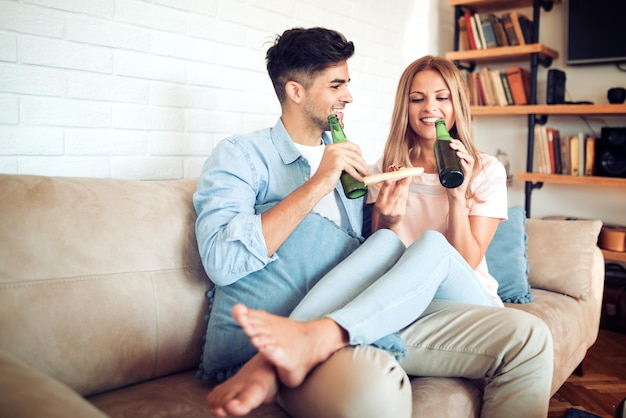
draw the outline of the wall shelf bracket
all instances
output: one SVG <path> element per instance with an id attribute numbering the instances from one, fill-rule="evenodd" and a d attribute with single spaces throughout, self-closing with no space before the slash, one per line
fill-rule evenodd
<path id="1" fill-rule="evenodd" d="M 456 60 L 455 59 L 454 63 L 457 68 L 462 70 L 466 70 L 470 72 L 472 72 L 475 70 L 476 66 L 475 62 L 470 62 L 466 64 L 462 64 L 460 61 Z"/>
<path id="2" fill-rule="evenodd" d="M 552 0 L 540 0 L 539 3 L 542 8 L 547 12 L 551 11 L 553 7 L 554 1 Z"/>
<path id="3" fill-rule="evenodd" d="M 551 66 L 553 61 L 553 59 L 551 56 L 543 55 L 538 58 L 538 63 L 544 67 L 545 68 L 547 68 Z"/>

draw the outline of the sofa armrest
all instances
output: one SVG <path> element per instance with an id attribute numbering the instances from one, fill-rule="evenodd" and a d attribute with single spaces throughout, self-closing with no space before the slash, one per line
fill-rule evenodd
<path id="1" fill-rule="evenodd" d="M 559 292 L 578 299 L 587 300 L 593 287 L 594 278 L 603 267 L 603 256 L 598 257 L 597 239 L 603 222 L 597 220 L 550 220 L 528 219 L 526 223 L 526 231 L 528 235 L 528 246 L 529 282 L 532 287 Z"/>
<path id="2" fill-rule="evenodd" d="M 4 417 L 21 418 L 43 417 L 50 418 L 80 417 L 89 418 L 106 418 L 106 416 L 70 388 L 39 371 L 32 368 L 4 351 L 0 350 L 0 416 Z"/>

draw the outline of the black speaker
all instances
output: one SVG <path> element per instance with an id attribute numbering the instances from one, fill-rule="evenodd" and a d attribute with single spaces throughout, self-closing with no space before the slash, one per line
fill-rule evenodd
<path id="1" fill-rule="evenodd" d="M 549 69 L 547 77 L 547 93 L 546 104 L 565 104 L 565 89 L 566 75 L 563 71 L 556 69 Z"/>
<path id="2" fill-rule="evenodd" d="M 596 140 L 595 155 L 594 174 L 598 176 L 617 177 L 626 178 L 626 127 L 603 127 L 601 131 L 601 137 Z"/>

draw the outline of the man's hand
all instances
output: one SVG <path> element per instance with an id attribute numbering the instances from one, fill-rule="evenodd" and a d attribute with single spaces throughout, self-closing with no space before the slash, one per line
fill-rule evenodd
<path id="1" fill-rule="evenodd" d="M 351 142 L 342 142 L 344 143 L 330 144 L 325 146 L 323 157 L 315 174 L 311 177 L 311 181 L 318 182 L 322 190 L 327 194 L 333 191 L 337 183 L 342 172 L 345 171 L 356 179 L 362 181 L 364 175 L 368 175 L 367 165 L 362 156 L 360 148 L 355 144 Z"/>

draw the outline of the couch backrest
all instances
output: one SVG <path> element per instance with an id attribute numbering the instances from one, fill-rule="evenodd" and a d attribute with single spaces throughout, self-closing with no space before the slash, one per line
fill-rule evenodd
<path id="1" fill-rule="evenodd" d="M 0 349 L 7 351 L 67 384 L 82 394 L 87 395 L 193 367 L 199 363 L 207 309 L 205 294 L 210 285 L 200 262 L 194 232 L 195 212 L 191 203 L 196 180 L 146 182 L 127 180 L 0 175 Z"/>

